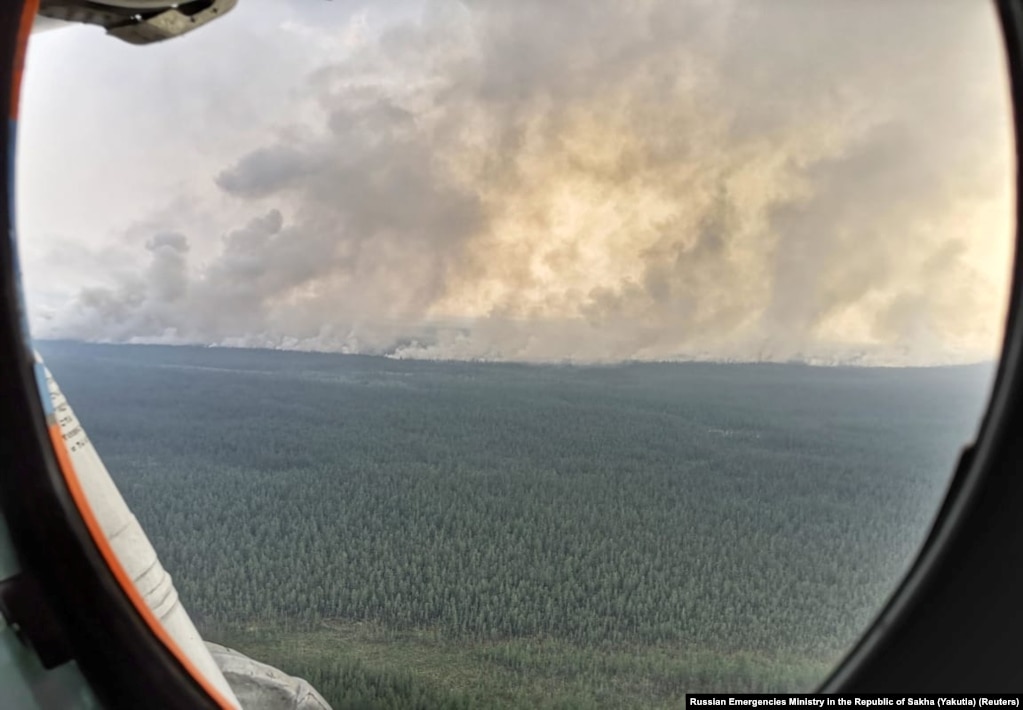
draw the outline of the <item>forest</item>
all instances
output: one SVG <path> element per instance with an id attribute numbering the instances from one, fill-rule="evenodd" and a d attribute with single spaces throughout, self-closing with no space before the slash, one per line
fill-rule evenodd
<path id="1" fill-rule="evenodd" d="M 992 365 L 932 368 L 813 367 L 797 364 L 638 363 L 598 366 L 408 361 L 366 356 L 211 348 L 53 342 L 36 343 L 130 505 L 147 531 L 202 634 L 311 680 L 336 708 L 676 707 L 685 692 L 808 690 L 822 682 L 892 593 L 927 533 L 961 449 L 974 436 L 990 385 Z"/>

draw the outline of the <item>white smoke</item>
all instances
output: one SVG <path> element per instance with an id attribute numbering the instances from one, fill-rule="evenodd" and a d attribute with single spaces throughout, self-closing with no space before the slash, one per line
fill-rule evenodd
<path id="1" fill-rule="evenodd" d="M 112 340 L 154 340 L 382 353 L 402 357 L 596 361 L 683 358 L 920 364 L 971 360 L 994 356 L 1002 333 L 1011 215 L 1009 112 L 994 17 L 990 8 L 964 3 L 829 3 L 795 0 L 770 4 L 662 1 L 478 2 L 427 3 L 421 17 L 366 31 L 364 15 L 339 34 L 339 58 L 307 77 L 314 106 L 206 179 L 251 214 L 249 223 L 221 237 L 211 259 L 191 263 L 189 245 L 209 235 L 173 233 L 173 220 L 146 242 L 150 266 L 136 277 L 112 276 L 108 286 L 87 288 L 45 323 L 43 335 Z"/>

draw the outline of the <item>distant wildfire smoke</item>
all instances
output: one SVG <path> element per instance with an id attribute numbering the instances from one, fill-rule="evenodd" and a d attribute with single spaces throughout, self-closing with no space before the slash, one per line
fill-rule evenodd
<path id="1" fill-rule="evenodd" d="M 308 77 L 313 108 L 205 180 L 250 212 L 250 221 L 222 237 L 212 259 L 196 260 L 189 245 L 210 235 L 181 233 L 173 219 L 145 240 L 149 271 L 83 290 L 69 306 L 38 325 L 40 334 L 95 339 L 193 342 L 382 353 L 405 357 L 602 361 L 625 359 L 711 358 L 912 364 L 973 360 L 994 356 L 1001 336 L 1008 268 L 1012 160 L 1004 72 L 993 13 L 973 3 L 784 1 L 771 3 L 579 0 L 560 2 L 428 2 L 420 20 L 392 23 L 344 44 L 344 54 Z"/>

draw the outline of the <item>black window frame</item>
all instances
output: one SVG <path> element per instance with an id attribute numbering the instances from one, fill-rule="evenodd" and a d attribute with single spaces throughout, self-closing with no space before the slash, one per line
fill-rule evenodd
<path id="1" fill-rule="evenodd" d="M 1019 225 L 1005 339 L 992 396 L 975 444 L 966 449 L 923 550 L 884 610 L 819 692 L 1017 692 L 1023 690 L 1023 359 L 1023 270 Z M 66 487 L 51 445 L 33 371 L 33 355 L 24 324 L 24 307 L 17 270 L 12 201 L 17 122 L 12 119 L 0 140 L 0 158 L 5 184 L 0 193 L 0 215 L 7 237 L 0 239 L 0 431 L 0 505 L 24 572 L 39 589 L 39 606 L 59 627 L 63 642 L 93 688 L 106 707 L 196 709 L 219 707 L 146 625 L 104 563 Z M 1019 146 L 1023 141 L 1023 0 L 997 1 L 1010 77 L 1018 176 Z M 4 115 L 11 116 L 23 1 L 0 1 L 0 101 Z M 1022 194 L 1017 178 L 1017 215 Z"/>

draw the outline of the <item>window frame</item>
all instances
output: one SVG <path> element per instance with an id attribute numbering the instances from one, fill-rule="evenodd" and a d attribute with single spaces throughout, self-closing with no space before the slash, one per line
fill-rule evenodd
<path id="1" fill-rule="evenodd" d="M 1023 309 L 1021 235 L 1017 224 L 1015 261 L 1004 345 L 992 396 L 975 444 L 966 450 L 924 547 L 885 609 L 819 691 L 824 693 L 899 691 L 926 692 L 1023 690 L 1023 607 L 1023 434 Z M 17 267 L 13 195 L 20 71 L 37 0 L 0 2 L 0 97 L 9 125 L 0 142 L 5 187 L 0 192 L 0 216 L 9 237 L 0 240 L 0 454 L 0 506 L 23 570 L 40 589 L 39 608 L 58 625 L 68 648 L 91 686 L 107 707 L 155 707 L 188 710 L 220 707 L 147 625 L 104 562 L 70 494 L 51 443 L 39 390 Z M 1023 0 L 997 1 L 1010 77 L 1017 165 L 1023 134 Z M 1022 197 L 1017 179 L 1017 209 Z"/>

